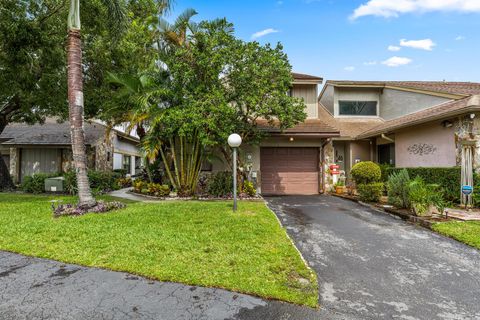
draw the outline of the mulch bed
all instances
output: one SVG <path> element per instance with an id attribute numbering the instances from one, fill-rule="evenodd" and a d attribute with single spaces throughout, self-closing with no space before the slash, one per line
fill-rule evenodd
<path id="1" fill-rule="evenodd" d="M 229 200 L 233 200 L 233 197 L 218 197 L 208 196 L 202 195 L 204 196 L 190 197 L 180 197 L 176 196 L 162 197 L 147 195 L 135 192 L 132 189 L 131 191 L 127 191 L 128 193 L 148 199 L 154 200 L 173 201 L 177 200 L 178 201 L 198 200 L 205 201 L 212 200 L 210 201 Z M 251 197 L 240 196 L 240 194 L 237 198 L 238 200 L 259 201 L 263 201 L 263 198 L 261 196 Z"/>

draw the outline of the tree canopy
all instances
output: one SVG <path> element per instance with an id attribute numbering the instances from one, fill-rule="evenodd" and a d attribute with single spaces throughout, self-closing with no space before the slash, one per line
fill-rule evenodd
<path id="1" fill-rule="evenodd" d="M 29 0 L 25 1 L 11 0 L 2 0 L 0 6 L 0 80 L 0 134 L 10 122 L 24 122 L 31 123 L 40 122 L 48 116 L 58 116 L 65 120 L 68 114 L 66 70 L 66 24 L 68 13 L 68 1 L 60 0 Z M 83 1 L 81 12 L 83 40 L 83 63 L 85 102 L 85 113 L 87 118 L 97 117 L 105 109 L 109 107 L 112 100 L 112 91 L 106 80 L 107 72 L 132 72 L 140 67 L 145 68 L 152 60 L 150 55 L 153 36 L 146 22 L 151 17 L 156 15 L 164 9 L 167 2 L 155 0 L 133 0 L 125 1 L 126 11 L 126 22 L 121 33 L 116 29 L 112 33 L 111 22 L 103 0 Z M 0 173 L 4 179 L 0 179 L 0 188 L 8 182 L 9 177 L 2 159 L 0 159 Z"/>
<path id="2" fill-rule="evenodd" d="M 171 26 L 161 21 L 157 41 L 159 54 L 151 68 L 135 75 L 112 75 L 112 82 L 119 86 L 119 94 L 129 106 L 130 122 L 138 123 L 139 119 L 148 123 L 148 130 L 144 143 L 145 150 L 153 158 L 161 156 L 170 181 L 180 193 L 191 194 L 196 185 L 202 163 L 210 151 L 219 150 L 224 154 L 226 160 L 230 161 L 226 143 L 228 135 L 235 132 L 241 135 L 245 143 L 257 144 L 267 134 L 257 127 L 257 119 L 265 119 L 273 126 L 288 129 L 306 118 L 304 101 L 287 95 L 292 83 L 291 67 L 281 45 L 261 45 L 257 42 L 245 42 L 235 37 L 233 25 L 224 19 L 195 23 L 189 22 L 194 11 L 187 11 Z"/>

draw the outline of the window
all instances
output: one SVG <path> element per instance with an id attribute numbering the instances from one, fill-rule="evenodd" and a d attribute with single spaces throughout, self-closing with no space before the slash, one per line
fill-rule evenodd
<path id="1" fill-rule="evenodd" d="M 127 155 L 123 155 L 123 160 L 122 167 L 126 172 L 127 174 L 131 174 L 131 156 Z"/>
<path id="2" fill-rule="evenodd" d="M 137 175 L 141 173 L 142 171 L 142 164 L 141 157 L 136 156 L 135 159 L 135 173 L 133 174 Z"/>
<path id="3" fill-rule="evenodd" d="M 339 101 L 339 115 L 367 116 L 377 116 L 377 101 Z"/>

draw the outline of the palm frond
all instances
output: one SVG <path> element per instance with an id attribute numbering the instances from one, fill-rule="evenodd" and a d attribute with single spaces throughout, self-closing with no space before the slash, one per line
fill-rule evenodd
<path id="1" fill-rule="evenodd" d="M 126 26 L 126 4 L 124 0 L 101 0 L 102 4 L 104 5 L 107 10 L 108 15 L 109 19 L 109 23 L 111 28 L 112 34 L 115 35 L 121 34 L 124 30 Z"/>
<path id="2" fill-rule="evenodd" d="M 176 18 L 176 19 L 174 23 L 175 28 L 178 32 L 179 30 L 180 29 L 185 29 L 187 28 L 191 18 L 196 15 L 198 14 L 194 9 L 190 8 L 189 8 L 185 10 Z"/>

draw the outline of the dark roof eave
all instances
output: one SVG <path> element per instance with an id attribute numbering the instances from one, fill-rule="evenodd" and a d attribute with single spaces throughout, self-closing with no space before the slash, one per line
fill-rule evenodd
<path id="1" fill-rule="evenodd" d="M 300 136 L 319 137 L 336 137 L 340 136 L 340 132 L 291 132 L 268 132 L 273 136 Z"/>

